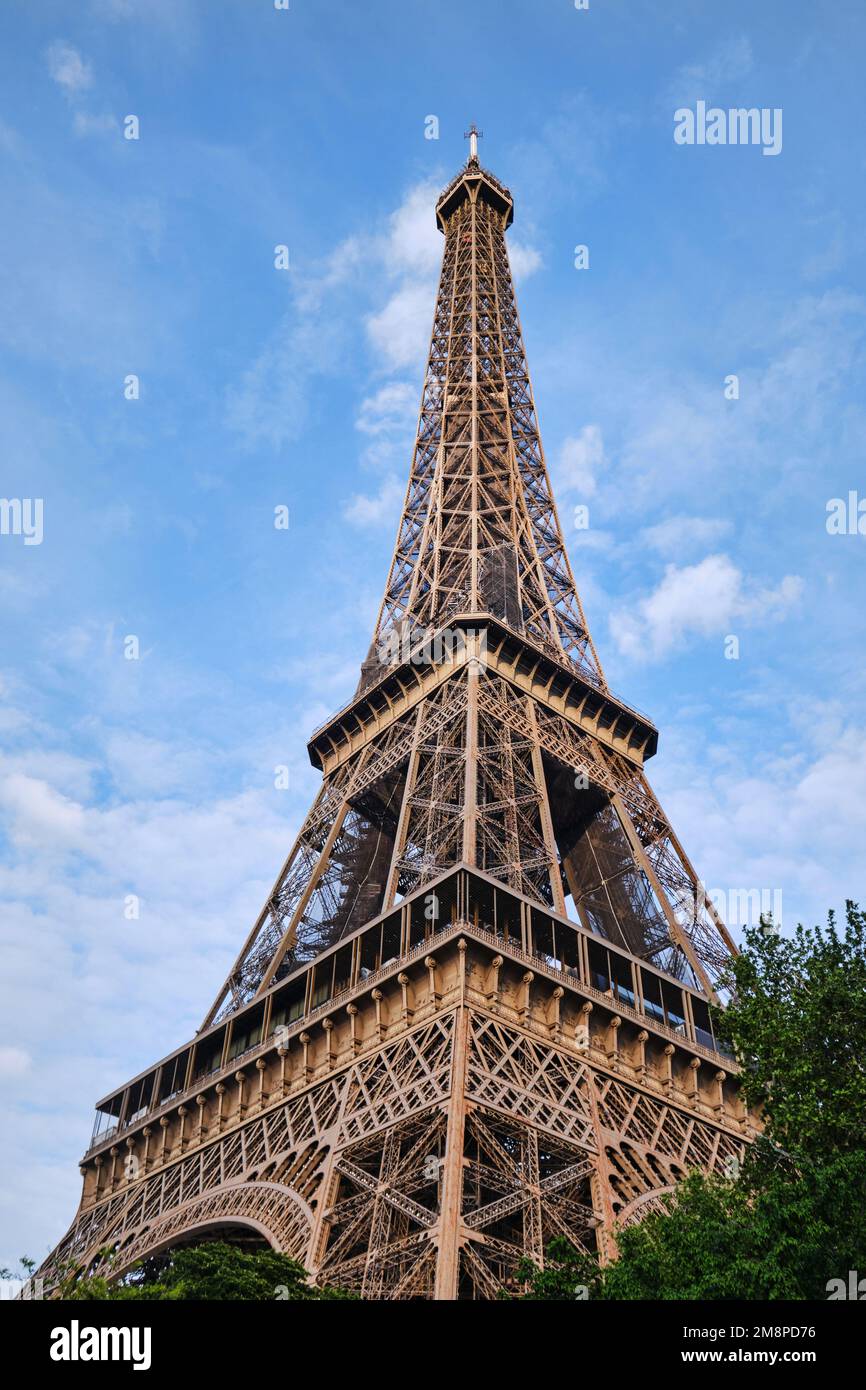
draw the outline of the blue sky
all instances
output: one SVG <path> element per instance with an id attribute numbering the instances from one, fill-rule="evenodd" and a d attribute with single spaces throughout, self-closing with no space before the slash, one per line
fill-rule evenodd
<path id="1" fill-rule="evenodd" d="M 188 1037 L 200 1022 L 274 878 L 318 782 L 304 753 L 310 731 L 351 696 L 383 586 L 409 460 L 441 249 L 432 211 L 436 194 L 465 158 L 464 129 L 474 119 L 484 132 L 480 156 L 516 197 L 510 244 L 539 414 L 570 555 L 601 659 L 613 688 L 652 715 L 662 734 L 649 777 L 709 888 L 781 891 L 786 925 L 863 895 L 866 691 L 863 672 L 865 535 L 828 535 L 828 499 L 866 494 L 863 9 L 858 0 L 669 5 L 660 0 L 498 0 L 428 4 L 294 0 L 284 13 L 267 0 L 8 0 L 0 14 L 0 495 L 44 500 L 43 544 L 0 535 L 0 893 L 4 942 L 0 1263 L 44 1254 L 72 1220 L 94 1100 Z M 783 109 L 783 151 L 674 144 L 674 110 L 697 103 Z M 289 246 L 289 271 L 274 270 L 274 245 Z M 141 898 L 140 920 L 123 917 L 126 894 Z M 572 525 L 575 505 L 590 506 L 588 531 Z M 589 270 L 574 269 L 575 245 L 590 247 Z M 272 526 L 278 504 L 290 507 L 289 531 Z M 124 399 L 124 378 L 140 377 L 140 399 Z M 122 138 L 127 115 L 139 117 L 140 139 Z M 289 790 L 273 787 L 278 764 L 290 767 Z M 139 638 L 140 660 L 124 659 L 126 636 Z M 739 376 L 739 400 L 724 398 L 727 375 Z M 424 139 L 427 116 L 439 118 L 439 140 Z M 739 659 L 725 659 L 727 635 L 739 637 Z"/>

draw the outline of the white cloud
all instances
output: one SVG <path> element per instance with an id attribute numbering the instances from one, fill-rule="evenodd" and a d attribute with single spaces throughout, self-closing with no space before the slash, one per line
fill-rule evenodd
<path id="1" fill-rule="evenodd" d="M 762 588 L 750 595 L 746 594 L 742 596 L 739 613 L 748 623 L 780 619 L 799 602 L 804 590 L 804 584 L 801 577 L 787 574 L 775 588 Z"/>
<path id="2" fill-rule="evenodd" d="M 367 339 L 375 355 L 377 370 L 418 367 L 424 360 L 429 342 L 435 301 L 435 273 L 441 261 L 442 241 L 432 216 L 433 186 L 427 183 L 412 186 L 379 235 L 349 235 L 316 267 L 310 268 L 293 288 L 293 303 L 253 361 L 226 393 L 228 423 L 251 448 L 265 441 L 277 449 L 294 437 L 304 422 L 313 377 L 337 371 L 343 366 L 345 338 L 362 314 L 356 303 L 348 313 L 337 312 L 335 297 L 342 293 L 368 293 L 372 284 L 393 286 L 382 308 L 364 319 Z M 385 389 L 384 404 L 397 410 L 409 388 L 394 383 Z M 381 468 L 391 461 L 382 449 L 371 449 L 365 461 Z M 362 414 L 362 432 L 373 413 L 373 406 Z M 391 428 L 390 421 L 378 432 L 383 435 Z"/>
<path id="3" fill-rule="evenodd" d="M 0 1199 L 0 1223 L 7 1241 L 0 1264 L 16 1254 L 15 1245 L 39 1257 L 59 1238 L 74 1213 L 80 1182 L 74 1165 L 88 1139 L 88 1116 L 95 1098 L 192 1034 L 263 900 L 293 837 L 283 798 L 273 787 L 215 798 L 197 797 L 194 783 L 173 800 L 129 799 L 116 804 L 72 803 L 54 785 L 16 777 L 0 803 L 0 813 L 14 850 L 0 866 L 0 933 L 3 943 L 5 1044 L 0 1050 L 0 1072 L 9 1111 L 0 1144 L 3 1171 L 22 1175 L 11 1210 L 8 1183 Z M 32 1071 L 49 1080 L 43 1098 L 50 1111 L 32 1105 L 29 1090 L 16 1099 L 23 1080 Z M 23 1174 L 35 1165 L 52 1168 L 49 1184 L 29 1184 Z M 124 898 L 132 892 L 140 898 L 140 920 L 124 918 Z"/>
<path id="4" fill-rule="evenodd" d="M 135 0 L 91 0 L 91 5 L 98 16 L 113 20 L 117 20 L 134 17 L 135 12 Z"/>
<path id="5" fill-rule="evenodd" d="M 363 399 L 355 425 L 358 430 L 369 438 L 370 442 L 362 452 L 360 461 L 362 469 L 392 472 L 396 466 L 408 469 L 417 421 L 419 404 L 417 387 L 407 382 L 394 381 L 386 384 L 373 395 Z"/>
<path id="6" fill-rule="evenodd" d="M 578 436 L 566 438 L 560 451 L 558 462 L 554 470 L 554 492 L 563 495 L 575 492 L 583 498 L 594 496 L 598 486 L 597 474 L 606 467 L 606 459 L 601 428 L 596 424 L 589 424 L 583 428 Z"/>
<path id="7" fill-rule="evenodd" d="M 309 392 L 313 378 L 336 371 L 340 360 L 341 329 L 337 323 L 303 315 L 299 318 L 290 311 L 285 314 L 253 362 L 226 391 L 226 416 L 229 427 L 237 433 L 247 448 L 255 448 L 264 443 L 278 450 L 299 434 L 307 418 Z"/>
<path id="8" fill-rule="evenodd" d="M 434 293 L 431 284 L 408 279 L 397 290 L 379 312 L 368 317 L 366 321 L 367 329 L 373 348 L 389 368 L 401 369 L 424 360 L 431 332 L 434 307 Z"/>
<path id="9" fill-rule="evenodd" d="M 591 527 L 576 527 L 568 538 L 568 545 L 576 557 L 582 552 L 588 551 L 608 554 L 616 549 L 616 539 L 612 532 Z"/>
<path id="10" fill-rule="evenodd" d="M 685 400 L 669 382 L 656 382 L 630 407 L 633 423 L 621 448 L 622 472 L 627 475 L 631 499 L 642 507 L 680 488 L 693 490 L 696 466 L 705 472 L 735 451 L 731 436 L 738 424 L 723 414 L 724 403 L 720 390 L 716 399 L 705 392 L 696 405 L 694 392 Z"/>
<path id="11" fill-rule="evenodd" d="M 0 1047 L 0 1078 L 18 1077 L 24 1075 L 31 1069 L 32 1059 L 29 1053 L 23 1049 L 16 1047 Z"/>
<path id="12" fill-rule="evenodd" d="M 357 494 L 343 507 L 343 515 L 351 524 L 360 528 L 370 528 L 393 524 L 395 531 L 405 491 L 405 484 L 394 475 L 388 475 L 382 482 L 377 492 L 371 495 Z"/>
<path id="13" fill-rule="evenodd" d="M 94 769 L 92 763 L 80 756 L 52 747 L 29 747 L 25 750 L 0 755 L 0 805 L 6 804 L 3 798 L 3 789 L 15 773 L 49 783 L 53 789 L 79 802 L 91 795 Z M 10 705 L 9 731 L 16 731 L 22 742 L 27 731 L 37 737 L 50 733 L 44 726 L 33 727 L 33 722 L 13 717 L 20 712 Z M 10 793 L 10 804 L 16 800 L 18 793 L 14 791 Z"/>
<path id="14" fill-rule="evenodd" d="M 682 567 L 668 564 L 664 576 L 653 593 L 627 608 L 621 609 L 611 617 L 612 635 L 620 651 L 633 658 L 644 659 L 661 657 L 678 647 L 691 635 L 725 637 L 735 620 L 750 624 L 782 617 L 798 599 L 802 591 L 802 580 L 795 576 L 786 576 L 777 588 L 749 589 L 742 573 L 725 554 L 707 556 L 698 564 Z"/>
<path id="15" fill-rule="evenodd" d="M 568 97 L 557 102 L 541 127 L 533 126 L 532 134 L 512 146 L 509 162 L 509 182 L 518 195 L 519 207 L 550 206 L 569 189 L 579 186 L 582 199 L 593 196 L 607 181 L 610 164 L 608 156 L 618 125 L 628 118 L 621 107 L 606 109 L 597 105 L 585 91 L 572 89 Z"/>
<path id="16" fill-rule="evenodd" d="M 745 35 L 721 42 L 703 61 L 679 67 L 669 87 L 667 103 L 675 106 L 692 105 L 699 99 L 712 100 L 731 87 L 735 87 L 753 70 L 753 56 L 750 41 Z"/>
<path id="17" fill-rule="evenodd" d="M 171 793 L 203 786 L 207 779 L 208 757 L 204 750 L 179 748 L 174 744 L 132 731 L 112 731 L 105 737 L 105 763 L 120 794 L 127 800 L 142 796 L 165 797 Z"/>
<path id="18" fill-rule="evenodd" d="M 542 266 L 543 262 L 540 254 L 535 248 L 516 240 L 509 240 L 508 247 L 508 256 L 513 276 L 516 282 L 524 281 Z"/>
<path id="19" fill-rule="evenodd" d="M 751 312 L 741 305 L 723 331 L 725 366 L 740 375 L 740 400 L 725 400 L 723 372 L 713 380 L 683 362 L 677 370 L 666 364 L 666 354 L 680 349 L 660 341 L 657 360 L 648 341 L 635 342 L 630 361 L 608 350 L 587 361 L 587 339 L 577 334 L 557 341 L 555 365 L 547 370 L 565 394 L 578 389 L 593 396 L 605 421 L 605 434 L 616 428 L 616 499 L 618 514 L 644 527 L 647 514 L 689 514 L 698 478 L 704 503 L 725 516 L 737 510 L 743 537 L 744 495 L 750 495 L 752 520 L 790 504 L 793 472 L 808 486 L 831 433 L 847 425 L 851 433 L 850 445 L 862 453 L 863 413 L 846 400 L 847 390 L 857 387 L 863 351 L 866 304 L 863 297 L 838 287 L 825 293 L 799 296 L 781 310 L 767 303 L 754 327 Z M 677 339 L 690 342 L 687 324 L 677 329 Z M 707 547 L 719 545 L 719 538 L 707 538 Z M 578 379 L 570 363 L 581 362 Z"/>
<path id="20" fill-rule="evenodd" d="M 397 285 L 382 309 L 366 318 L 366 326 L 369 339 L 380 361 L 395 369 L 418 365 L 424 361 L 429 343 L 434 311 L 436 278 L 442 261 L 443 239 L 436 226 L 433 208 L 440 188 L 429 180 L 410 188 L 399 207 L 389 217 L 387 234 L 379 240 L 376 250 L 381 266 L 387 274 L 397 278 Z"/>
<path id="21" fill-rule="evenodd" d="M 90 87 L 93 79 L 91 67 L 71 44 L 63 40 L 55 40 L 49 46 L 47 53 L 48 68 L 51 78 L 64 92 L 67 96 L 74 96 Z"/>
<path id="22" fill-rule="evenodd" d="M 790 930 L 798 921 L 823 922 L 828 908 L 842 909 L 845 897 L 862 898 L 863 885 L 851 868 L 858 863 L 866 829 L 866 804 L 861 791 L 866 782 L 866 730 L 844 720 L 817 718 L 813 705 L 792 757 L 779 759 L 776 739 L 757 747 L 730 732 L 708 749 L 700 721 L 667 729 L 657 772 L 651 769 L 650 777 L 675 828 L 687 834 L 686 848 L 708 888 L 728 892 L 733 888 L 781 891 L 784 930 Z M 785 715 L 774 698 L 774 718 Z M 731 922 L 736 937 L 740 922 Z"/>
<path id="23" fill-rule="evenodd" d="M 371 258 L 370 245 L 364 237 L 353 234 L 344 239 L 324 260 L 320 267 L 303 268 L 292 273 L 298 276 L 295 292 L 299 309 L 306 314 L 311 314 L 318 310 L 324 299 L 334 291 L 346 285 L 369 269 Z"/>
<path id="24" fill-rule="evenodd" d="M 154 33 L 156 43 L 163 44 L 167 35 L 181 51 L 191 49 L 198 36 L 202 14 L 196 0 L 143 0 L 94 0 L 90 0 L 90 9 L 96 19 L 117 23 L 128 21 L 139 24 L 148 37 Z"/>
<path id="25" fill-rule="evenodd" d="M 376 436 L 403 428 L 409 423 L 414 423 L 418 410 L 418 393 L 415 387 L 407 382 L 393 381 L 382 387 L 372 396 L 366 398 L 362 401 L 355 427 L 363 433 Z"/>
<path id="26" fill-rule="evenodd" d="M 6 811 L 9 821 L 9 837 L 18 846 L 42 845 L 46 850 L 65 849 L 71 845 L 84 846 L 84 814 L 80 805 L 57 791 L 45 781 L 16 772 L 5 778 L 0 787 L 0 806 Z"/>
<path id="27" fill-rule="evenodd" d="M 665 557 L 678 557 L 689 551 L 714 544 L 731 531 L 731 522 L 722 518 L 708 518 L 680 514 L 642 530 L 640 537 L 641 543 L 647 544 Z"/>
<path id="28" fill-rule="evenodd" d="M 757 382 L 755 414 L 759 420 L 773 421 L 795 401 L 801 418 L 809 428 L 820 430 L 828 418 L 836 415 L 835 397 L 862 356 L 866 300 L 863 296 L 841 288 L 835 288 L 819 295 L 803 295 L 792 303 L 778 326 L 779 346 Z"/>
<path id="29" fill-rule="evenodd" d="M 73 117 L 73 130 L 76 135 L 83 136 L 117 133 L 118 123 L 116 117 L 109 113 L 94 115 L 79 111 Z"/>
<path id="30" fill-rule="evenodd" d="M 411 188 L 398 209 L 390 217 L 385 252 L 386 261 L 395 269 L 426 278 L 438 272 L 442 257 L 443 237 L 437 227 L 433 210 L 440 190 L 437 184 L 427 181 Z"/>

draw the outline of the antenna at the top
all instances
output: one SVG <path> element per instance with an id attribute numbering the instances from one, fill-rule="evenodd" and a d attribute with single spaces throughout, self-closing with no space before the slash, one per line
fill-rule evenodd
<path id="1" fill-rule="evenodd" d="M 479 131 L 474 122 L 464 134 L 464 138 L 468 138 L 470 142 L 469 163 L 478 163 L 478 138 L 483 136 L 483 132 Z"/>

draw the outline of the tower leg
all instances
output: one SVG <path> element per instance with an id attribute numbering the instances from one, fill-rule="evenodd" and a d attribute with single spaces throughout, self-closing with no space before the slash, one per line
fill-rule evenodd
<path id="1" fill-rule="evenodd" d="M 464 1159 L 464 1145 L 466 1110 L 466 1073 L 468 1042 L 468 1010 L 463 1004 L 458 1009 L 455 1025 L 451 1094 L 441 1184 L 441 1197 L 435 1289 L 435 1300 L 455 1300 L 458 1294 L 459 1256 L 461 1242 L 461 1217 Z"/>

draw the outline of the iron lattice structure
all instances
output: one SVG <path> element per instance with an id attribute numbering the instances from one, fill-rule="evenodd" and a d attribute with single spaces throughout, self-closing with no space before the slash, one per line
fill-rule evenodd
<path id="1" fill-rule="evenodd" d="M 100 1103 L 93 1142 L 83 1161 L 84 1193 L 76 1222 L 43 1271 L 104 1269 L 107 1246 L 116 1272 L 167 1246 L 219 1228 L 251 1232 L 304 1260 L 315 1276 L 377 1299 L 490 1298 L 512 1287 L 523 1255 L 543 1264 L 546 1243 L 556 1234 L 609 1259 L 620 1228 L 654 1207 L 690 1167 L 724 1170 L 755 1131 L 739 1097 L 736 1064 L 717 1047 L 707 1006 L 734 947 L 646 779 L 644 765 L 658 744 L 655 727 L 609 689 L 574 585 L 544 459 L 506 248 L 514 208 L 509 191 L 478 163 L 474 142 L 468 163 L 437 200 L 436 217 L 446 241 L 411 472 L 380 614 L 355 697 L 309 743 L 323 783 L 278 878 L 197 1037 Z"/>

